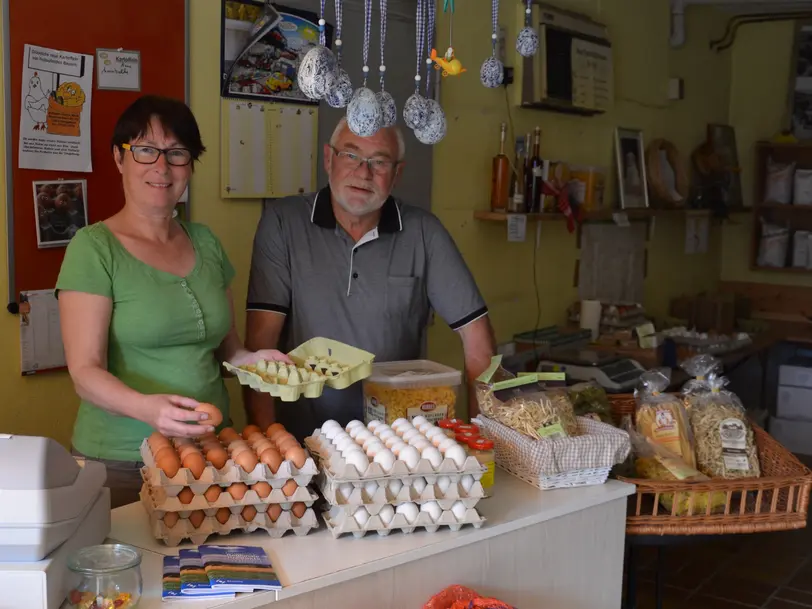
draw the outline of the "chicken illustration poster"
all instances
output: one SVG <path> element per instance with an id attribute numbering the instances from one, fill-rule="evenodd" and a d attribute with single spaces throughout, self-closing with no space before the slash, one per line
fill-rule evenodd
<path id="1" fill-rule="evenodd" d="M 83 172 L 92 172 L 90 123 L 94 56 L 51 49 L 25 44 L 21 93 L 22 99 L 19 145 L 19 168 Z"/>

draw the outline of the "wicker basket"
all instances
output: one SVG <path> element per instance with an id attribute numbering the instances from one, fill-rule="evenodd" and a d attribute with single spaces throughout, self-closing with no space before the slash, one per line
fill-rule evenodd
<path id="1" fill-rule="evenodd" d="M 716 479 L 705 482 L 677 482 L 630 478 L 620 478 L 637 486 L 637 492 L 630 499 L 627 517 L 627 535 L 704 535 L 749 533 L 792 530 L 806 527 L 812 472 L 760 427 L 753 425 L 753 429 L 763 477 L 731 480 Z M 636 406 L 634 398 L 629 395 L 609 395 L 613 413 L 618 422 L 626 413 L 634 417 Z M 711 502 L 707 501 L 707 509 L 693 511 L 701 493 L 725 493 L 726 499 L 723 512 L 710 514 Z M 674 493 L 673 507 L 670 512 L 661 507 L 659 500 L 661 495 Z M 677 505 L 683 497 L 688 497 L 689 514 L 676 516 Z"/>

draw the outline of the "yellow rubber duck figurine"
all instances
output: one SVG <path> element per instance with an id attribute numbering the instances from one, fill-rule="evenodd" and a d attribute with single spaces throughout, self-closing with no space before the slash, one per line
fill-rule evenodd
<path id="1" fill-rule="evenodd" d="M 435 69 L 439 70 L 442 68 L 442 77 L 459 75 L 467 71 L 458 59 L 454 57 L 453 50 L 450 46 L 444 57 L 439 57 L 435 49 L 432 49 L 430 58 L 435 64 Z"/>

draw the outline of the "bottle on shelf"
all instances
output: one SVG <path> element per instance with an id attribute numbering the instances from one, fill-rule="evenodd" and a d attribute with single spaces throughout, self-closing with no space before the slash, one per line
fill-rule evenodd
<path id="1" fill-rule="evenodd" d="M 503 121 L 500 128 L 500 149 L 498 154 L 492 159 L 491 211 L 507 211 L 509 194 L 511 172 L 509 159 L 505 154 L 505 143 L 507 127 Z"/>
<path id="2" fill-rule="evenodd" d="M 536 127 L 534 131 L 533 152 L 532 157 L 529 158 L 527 165 L 529 174 L 526 179 L 527 185 L 527 209 L 528 213 L 539 213 L 541 210 L 543 177 L 543 161 L 540 156 L 540 128 Z"/>
<path id="3" fill-rule="evenodd" d="M 524 173 L 524 190 L 525 206 L 524 211 L 529 214 L 532 210 L 532 202 L 531 198 L 532 188 L 532 170 L 531 143 L 532 145 L 531 133 L 528 132 L 525 136 L 525 150 Z"/>
<path id="4" fill-rule="evenodd" d="M 526 154 L 529 143 L 529 137 L 522 140 L 517 140 L 516 144 L 515 159 L 515 171 L 513 175 L 511 189 L 511 197 L 508 204 L 510 213 L 524 213 L 526 210 L 526 189 L 525 172 Z"/>

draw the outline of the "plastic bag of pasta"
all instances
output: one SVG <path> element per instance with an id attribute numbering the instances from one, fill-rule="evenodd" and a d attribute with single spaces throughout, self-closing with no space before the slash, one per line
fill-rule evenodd
<path id="1" fill-rule="evenodd" d="M 681 393 L 686 410 L 689 412 L 693 406 L 695 397 L 706 393 L 710 391 L 709 380 L 711 376 L 721 370 L 721 362 L 716 358 L 709 354 L 700 354 L 686 360 L 681 364 L 681 368 L 688 374 L 693 377 L 685 383 L 681 389 Z"/>
<path id="2" fill-rule="evenodd" d="M 537 375 L 533 374 L 517 377 L 499 366 L 499 355 L 493 359 L 490 369 L 478 377 L 475 387 L 480 410 L 484 415 L 534 439 L 548 438 L 554 439 L 578 435 L 578 427 L 572 405 L 568 398 L 565 390 L 547 390 L 539 381 Z M 493 378 L 503 379 L 498 381 Z"/>
<path id="3" fill-rule="evenodd" d="M 736 395 L 724 389 L 727 382 L 726 378 L 711 374 L 707 381 L 707 389 L 703 392 L 696 392 L 691 395 L 692 405 L 689 416 L 692 429 L 695 440 L 697 469 L 706 475 L 716 478 L 734 479 L 760 476 L 760 466 L 753 431 L 747 418 L 745 409 Z"/>
<path id="4" fill-rule="evenodd" d="M 638 477 L 651 480 L 670 481 L 703 482 L 710 480 L 707 476 L 690 466 L 668 449 L 631 429 L 626 429 L 630 436 L 634 454 L 636 473 Z M 726 492 L 692 492 L 688 489 L 683 493 L 664 493 L 659 495 L 660 504 L 667 510 L 681 516 L 691 513 L 696 514 L 707 513 L 709 502 L 711 513 L 724 510 L 726 499 Z M 677 505 L 674 511 L 675 494 Z"/>
<path id="5" fill-rule="evenodd" d="M 637 431 L 645 437 L 662 446 L 676 455 L 692 468 L 696 466 L 693 441 L 688 417 L 682 402 L 679 398 L 671 394 L 665 393 L 670 383 L 670 369 L 655 369 L 641 374 L 640 385 L 635 394 L 637 404 L 636 419 Z"/>
<path id="6" fill-rule="evenodd" d="M 600 386 L 591 382 L 579 383 L 568 388 L 568 397 L 572 403 L 575 415 L 580 416 L 592 417 L 602 422 L 614 425 L 611 413 L 611 406 L 605 390 Z"/>

